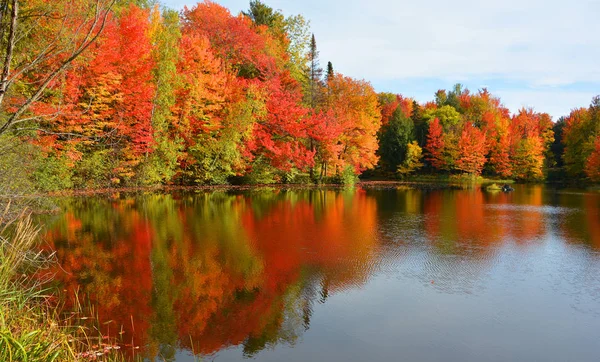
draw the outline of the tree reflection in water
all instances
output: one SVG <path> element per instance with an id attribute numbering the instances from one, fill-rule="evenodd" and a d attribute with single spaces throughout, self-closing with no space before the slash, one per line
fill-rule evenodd
<path id="1" fill-rule="evenodd" d="M 281 344 L 294 345 L 310 326 L 315 303 L 325 303 L 331 295 L 362 287 L 374 275 L 392 266 L 446 293 L 473 293 L 507 243 L 526 248 L 555 228 L 570 243 L 583 243 L 600 249 L 600 219 L 598 215 L 599 195 L 558 195 L 546 192 L 542 186 L 531 186 L 510 194 L 493 194 L 475 190 L 418 191 L 414 190 L 325 190 L 224 192 L 121 194 L 104 197 L 61 199 L 64 213 L 50 220 L 46 238 L 49 246 L 57 251 L 60 264 L 56 275 L 70 302 L 76 292 L 95 305 L 105 334 L 120 337 L 124 343 L 142 347 L 139 353 L 146 357 L 174 360 L 177 349 L 186 349 L 202 355 L 210 355 L 226 347 L 242 345 L 244 356 L 251 357 L 265 348 Z"/>

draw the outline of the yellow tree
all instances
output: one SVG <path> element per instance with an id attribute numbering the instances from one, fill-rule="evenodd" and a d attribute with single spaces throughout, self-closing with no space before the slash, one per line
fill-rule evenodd
<path id="1" fill-rule="evenodd" d="M 356 173 L 375 166 L 378 160 L 376 153 L 378 147 L 377 140 L 377 133 L 381 125 L 381 112 L 378 102 L 377 95 L 370 83 L 362 80 L 357 80 L 337 74 L 329 80 L 326 95 L 326 106 L 329 111 L 329 115 L 335 119 L 335 123 L 342 129 L 341 134 L 334 142 L 340 146 L 337 155 L 327 162 L 334 165 L 338 172 L 350 165 Z"/>

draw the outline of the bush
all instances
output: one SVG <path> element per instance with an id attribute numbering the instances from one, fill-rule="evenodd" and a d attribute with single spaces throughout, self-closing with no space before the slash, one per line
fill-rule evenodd
<path id="1" fill-rule="evenodd" d="M 347 186 L 353 186 L 357 183 L 359 179 L 357 175 L 355 174 L 354 169 L 352 166 L 346 166 L 343 171 L 339 174 L 335 176 L 330 179 L 332 183 Z"/>
<path id="2" fill-rule="evenodd" d="M 103 188 L 111 186 L 112 170 L 113 170 L 115 161 L 111 154 L 110 150 L 100 150 L 92 153 L 83 158 L 75 167 L 73 178 L 73 185 L 78 188 Z"/>
<path id="3" fill-rule="evenodd" d="M 59 158 L 54 155 L 50 155 L 46 157 L 40 157 L 37 163 L 37 167 L 33 174 L 33 178 L 38 188 L 42 191 L 56 191 L 65 189 L 69 189 L 73 187 L 72 177 L 73 175 L 72 168 L 67 164 L 67 160 L 63 157 Z"/>
<path id="4" fill-rule="evenodd" d="M 51 303 L 48 294 L 39 276 L 41 270 L 54 262 L 50 255 L 45 255 L 37 250 L 39 228 L 33 224 L 29 215 L 23 214 L 17 219 L 6 221 L 6 211 L 0 218 L 0 361 L 12 362 L 30 361 L 34 362 L 73 361 L 87 360 L 112 349 L 106 349 L 102 346 L 108 346 L 101 336 L 91 337 L 94 333 L 90 329 L 70 324 L 69 320 L 60 318 L 61 313 L 55 305 Z M 104 357 L 103 361 L 124 361 L 122 354 L 114 353 Z"/>

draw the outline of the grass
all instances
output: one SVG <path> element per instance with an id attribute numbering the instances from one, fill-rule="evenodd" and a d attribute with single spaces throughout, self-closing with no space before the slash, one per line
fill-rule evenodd
<path id="1" fill-rule="evenodd" d="M 22 214 L 18 217 L 7 219 L 8 210 L 0 218 L 0 304 L 0 361 L 12 362 L 99 361 L 117 362 L 125 360 L 124 356 L 105 343 L 99 333 L 95 329 L 78 325 L 73 317 L 64 317 L 60 312 L 60 307 L 53 302 L 52 291 L 43 287 L 50 278 L 43 278 L 44 271 L 53 261 L 53 255 L 37 251 L 39 246 L 39 229 L 27 214 Z M 84 310 L 80 306 L 79 314 Z"/>

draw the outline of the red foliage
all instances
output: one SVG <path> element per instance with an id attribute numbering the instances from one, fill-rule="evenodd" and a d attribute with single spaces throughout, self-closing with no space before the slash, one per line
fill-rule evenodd
<path id="1" fill-rule="evenodd" d="M 594 149 L 591 154 L 588 158 L 586 162 L 585 171 L 586 175 L 592 180 L 596 182 L 600 182 L 600 136 L 597 136 L 595 142 Z"/>
<path id="2" fill-rule="evenodd" d="M 435 169 L 441 170 L 446 165 L 443 155 L 444 148 L 443 129 L 440 122 L 438 118 L 436 118 L 429 124 L 429 131 L 427 137 L 427 142 L 424 148 L 427 152 L 426 158 L 431 164 Z"/>
<path id="3" fill-rule="evenodd" d="M 466 122 L 458 142 L 459 157 L 456 163 L 458 169 L 467 173 L 474 175 L 480 175 L 486 160 L 486 142 L 485 133 L 475 127 L 471 123 Z"/>
<path id="4" fill-rule="evenodd" d="M 55 125 L 58 132 L 74 132 L 90 137 L 110 137 L 115 139 L 114 143 L 127 153 L 124 157 L 134 159 L 145 153 L 152 151 L 153 137 L 151 121 L 152 103 L 155 92 L 152 71 L 154 63 L 150 55 L 152 46 L 147 34 L 149 25 L 148 12 L 132 5 L 118 19 L 110 18 L 103 36 L 92 48 L 88 60 L 82 60 L 66 75 L 65 98 L 65 107 L 61 118 Z M 89 138 L 83 138 L 78 142 L 89 142 Z"/>
<path id="5" fill-rule="evenodd" d="M 183 33 L 193 33 L 204 36 L 210 40 L 212 48 L 221 59 L 238 71 L 239 75 L 245 78 L 252 78 L 259 77 L 263 79 L 274 76 L 276 68 L 276 60 L 267 53 L 267 40 L 268 34 L 264 33 L 261 34 L 254 29 L 252 21 L 247 17 L 242 15 L 234 17 L 227 8 L 210 1 L 204 1 L 189 9 L 185 7 L 183 11 Z"/>
<path id="6" fill-rule="evenodd" d="M 302 93 L 285 90 L 278 78 L 271 83 L 271 91 L 267 104 L 267 115 L 264 121 L 256 123 L 254 129 L 254 138 L 251 149 L 256 149 L 255 153 L 260 153 L 268 158 L 272 166 L 284 171 L 288 171 L 293 167 L 304 169 L 313 165 L 315 152 L 306 148 L 307 131 L 311 121 L 307 122 L 308 110 L 301 105 Z"/>

